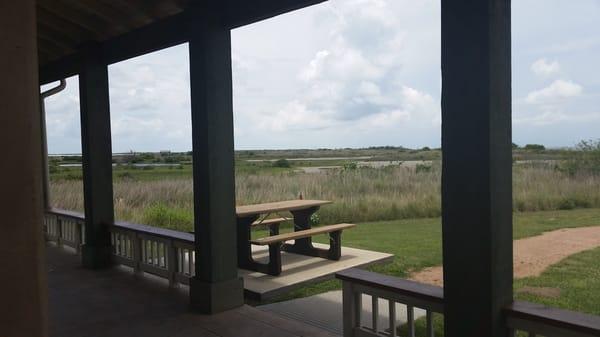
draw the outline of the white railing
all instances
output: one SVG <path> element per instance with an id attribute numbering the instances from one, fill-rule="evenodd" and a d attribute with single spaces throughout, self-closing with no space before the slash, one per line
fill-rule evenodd
<path id="1" fill-rule="evenodd" d="M 131 267 L 137 272 L 145 272 L 168 279 L 171 286 L 179 284 L 189 284 L 189 278 L 194 276 L 195 261 L 194 238 L 192 234 L 154 227 L 145 225 L 133 224 L 125 222 L 117 222 L 110 227 L 111 235 L 111 241 L 113 248 L 113 257 L 115 262 Z"/>
<path id="2" fill-rule="evenodd" d="M 400 336 L 399 329 L 398 304 L 402 304 L 406 309 L 406 320 L 402 330 L 404 336 L 415 337 L 415 316 L 416 308 L 420 308 L 425 321 L 425 336 L 431 337 L 435 334 L 432 317 L 434 313 L 443 314 L 444 307 L 443 288 L 419 283 L 357 269 L 349 269 L 336 274 L 337 278 L 343 281 L 343 301 L 344 337 Z M 504 309 L 506 324 L 511 336 L 544 337 L 600 337 L 600 316 L 589 315 L 577 312 L 546 307 L 542 305 L 519 301 L 515 301 L 512 305 Z M 380 322 L 381 317 L 380 312 L 383 300 L 384 307 L 389 305 L 387 322 Z M 370 304 L 366 305 L 371 317 L 364 317 L 365 307 L 363 300 L 370 297 Z"/>
<path id="3" fill-rule="evenodd" d="M 170 287 L 179 284 L 189 284 L 189 278 L 195 276 L 195 261 L 194 238 L 193 234 L 126 222 L 117 222 L 109 226 L 111 240 L 113 261 L 118 264 L 129 266 L 137 273 L 144 272 L 165 278 L 169 281 Z M 80 253 L 80 248 L 84 241 L 84 234 L 85 219 L 82 213 L 53 209 L 46 212 L 44 223 L 46 240 L 55 242 L 60 246 L 70 246 Z"/>
<path id="4" fill-rule="evenodd" d="M 85 221 L 81 214 L 62 210 L 53 209 L 48 211 L 47 211 L 44 220 L 44 229 L 46 240 L 56 242 L 57 245 L 70 247 L 74 249 L 79 253 L 81 248 L 81 245 L 85 243 L 84 238 Z"/>
<path id="5" fill-rule="evenodd" d="M 443 292 L 442 288 L 419 283 L 357 269 L 349 269 L 336 274 L 337 278 L 342 280 L 343 286 L 343 303 L 344 337 L 362 337 L 399 336 L 400 327 L 404 324 L 405 336 L 415 337 L 415 320 L 420 316 L 424 317 L 426 336 L 431 337 L 435 336 L 433 324 L 433 313 L 443 314 Z M 386 310 L 387 322 L 381 322 L 381 309 Z M 404 318 L 399 315 L 399 311 L 405 311 Z M 365 298 L 370 299 L 370 303 L 364 303 Z M 365 312 L 370 312 L 370 317 L 366 317 Z"/>

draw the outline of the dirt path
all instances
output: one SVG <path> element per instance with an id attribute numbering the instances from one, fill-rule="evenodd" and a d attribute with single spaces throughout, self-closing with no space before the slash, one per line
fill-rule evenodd
<path id="1" fill-rule="evenodd" d="M 514 274 L 515 278 L 520 278 L 539 275 L 548 267 L 573 254 L 600 246 L 600 226 L 589 227 L 562 229 L 545 233 L 541 235 L 517 240 L 514 243 Z M 421 282 L 441 286 L 443 283 L 443 270 L 441 266 L 425 269 L 410 276 L 410 279 Z"/>

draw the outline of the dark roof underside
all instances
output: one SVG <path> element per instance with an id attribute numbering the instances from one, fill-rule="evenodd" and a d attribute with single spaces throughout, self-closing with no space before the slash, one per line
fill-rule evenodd
<path id="1" fill-rule="evenodd" d="M 195 5 L 204 4 L 208 2 L 217 3 L 225 23 L 230 29 L 262 20 L 280 14 L 322 2 L 327 0 L 37 0 L 38 48 L 40 71 L 40 83 L 46 83 L 76 74 L 83 48 L 91 44 L 100 45 L 107 64 L 109 64 L 188 41 L 186 23 L 193 19 L 190 8 Z"/>

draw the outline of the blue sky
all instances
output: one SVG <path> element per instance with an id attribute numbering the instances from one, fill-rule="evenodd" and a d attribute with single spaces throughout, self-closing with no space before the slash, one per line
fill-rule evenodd
<path id="1" fill-rule="evenodd" d="M 235 142 L 237 149 L 346 147 L 385 145 L 416 147 L 440 145 L 440 0 L 332 0 L 325 3 L 232 31 L 232 44 L 234 96 Z M 600 0 L 513 0 L 513 139 L 517 144 L 540 143 L 553 147 L 572 146 L 580 140 L 600 138 L 600 27 Z M 109 66 L 113 144 L 114 152 L 171 150 L 184 151 L 191 148 L 188 58 L 186 44 Z M 65 91 L 47 100 L 47 118 L 50 153 L 80 153 L 77 78 L 71 78 Z"/>

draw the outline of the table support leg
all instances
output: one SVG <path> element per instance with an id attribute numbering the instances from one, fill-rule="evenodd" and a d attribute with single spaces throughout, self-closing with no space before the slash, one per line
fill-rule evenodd
<path id="1" fill-rule="evenodd" d="M 317 206 L 301 210 L 293 211 L 289 211 L 293 215 L 294 225 L 294 231 L 306 230 L 311 228 L 310 220 L 311 216 L 320 208 Z M 312 244 L 312 238 L 308 237 L 308 238 L 299 239 L 295 240 L 294 245 L 285 244 L 282 248 L 284 251 L 307 255 L 312 255 L 309 253 L 315 249 Z"/>
<path id="2" fill-rule="evenodd" d="M 238 267 L 246 269 L 250 269 L 250 267 L 255 263 L 252 257 L 251 244 L 250 242 L 251 238 L 251 224 L 258 219 L 258 216 L 250 216 L 252 217 L 237 218 L 237 224 L 238 228 L 237 235 L 237 243 Z"/>
<path id="3" fill-rule="evenodd" d="M 250 217 L 237 219 L 238 231 L 238 238 L 237 242 L 238 250 L 238 267 L 244 269 L 255 271 L 275 276 L 280 275 L 282 270 L 281 257 L 281 243 L 276 243 L 269 246 L 269 262 L 265 264 L 257 262 L 253 259 L 250 239 L 251 241 L 251 224 L 257 220 L 259 216 L 254 216 Z M 279 224 L 270 226 L 270 235 L 277 235 L 279 232 Z"/>
<path id="4" fill-rule="evenodd" d="M 298 246 L 297 244 L 289 245 L 291 244 L 285 244 L 282 246 L 282 250 L 291 253 L 302 255 L 312 256 L 332 260 L 339 260 L 341 257 L 341 231 L 338 231 L 329 233 L 330 239 L 330 247 L 327 249 L 317 248 L 311 245 L 308 247 L 302 245 Z"/>

